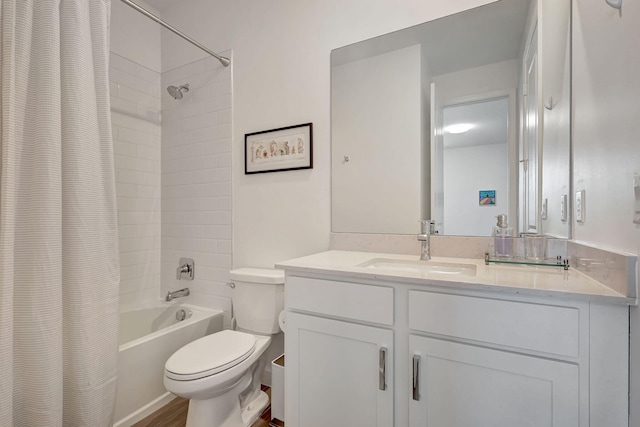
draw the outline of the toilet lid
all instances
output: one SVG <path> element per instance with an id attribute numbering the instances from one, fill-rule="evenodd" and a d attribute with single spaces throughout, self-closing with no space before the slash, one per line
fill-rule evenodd
<path id="1" fill-rule="evenodd" d="M 224 330 L 196 340 L 184 346 L 174 353 L 167 361 L 165 365 L 165 373 L 169 378 L 177 380 L 192 380 L 212 375 L 221 372 L 234 366 L 246 359 L 254 351 L 256 343 L 256 337 L 250 334 L 231 330 Z"/>

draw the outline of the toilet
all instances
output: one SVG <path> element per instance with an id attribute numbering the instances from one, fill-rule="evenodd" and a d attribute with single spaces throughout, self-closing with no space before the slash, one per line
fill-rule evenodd
<path id="1" fill-rule="evenodd" d="M 189 399 L 187 427 L 247 427 L 257 419 L 269 403 L 268 396 L 261 390 L 260 379 L 267 362 L 261 357 L 271 342 L 271 335 L 279 332 L 278 316 L 284 307 L 284 274 L 283 270 L 247 268 L 231 270 L 233 312 L 239 330 L 224 330 L 198 339 L 177 350 L 165 363 L 164 384 L 166 389 L 177 396 Z"/>

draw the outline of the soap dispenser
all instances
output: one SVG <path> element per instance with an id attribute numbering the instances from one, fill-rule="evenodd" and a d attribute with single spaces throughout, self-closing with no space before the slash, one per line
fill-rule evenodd
<path id="1" fill-rule="evenodd" d="M 513 228 L 509 227 L 506 214 L 499 214 L 497 217 L 497 224 L 493 229 L 494 242 L 495 256 L 498 258 L 513 258 Z"/>

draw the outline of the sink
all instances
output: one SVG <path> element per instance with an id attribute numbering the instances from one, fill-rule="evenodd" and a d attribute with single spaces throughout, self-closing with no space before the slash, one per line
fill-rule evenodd
<path id="1" fill-rule="evenodd" d="M 476 273 L 476 266 L 473 264 L 468 264 L 448 262 L 411 260 L 390 259 L 382 258 L 374 258 L 356 266 L 369 269 L 382 270 L 389 272 L 406 273 L 430 274 L 447 275 L 453 275 L 474 276 Z"/>

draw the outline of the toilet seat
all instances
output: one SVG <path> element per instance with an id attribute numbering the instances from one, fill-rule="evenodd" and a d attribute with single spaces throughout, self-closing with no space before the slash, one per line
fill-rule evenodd
<path id="1" fill-rule="evenodd" d="M 233 367 L 249 357 L 256 348 L 256 336 L 247 333 L 230 330 L 224 330 L 219 332 L 203 337 L 186 345 L 174 353 L 167 361 L 165 365 L 165 375 L 173 380 L 182 381 L 194 380 L 213 375 Z"/>

